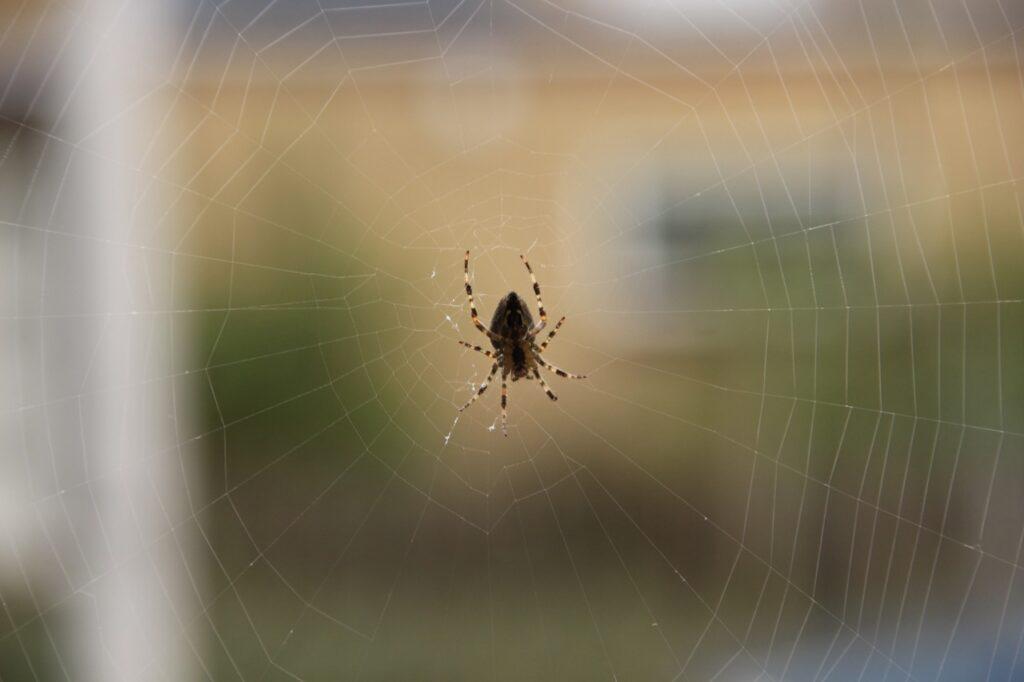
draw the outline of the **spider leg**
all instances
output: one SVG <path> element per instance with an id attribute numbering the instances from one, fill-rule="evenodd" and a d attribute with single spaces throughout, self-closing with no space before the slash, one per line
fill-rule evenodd
<path id="1" fill-rule="evenodd" d="M 465 288 L 468 300 L 471 310 L 471 315 L 473 323 L 479 330 L 492 339 L 501 340 L 501 337 L 493 332 L 483 325 L 479 318 L 474 299 L 469 274 L 469 253 L 468 249 L 465 253 L 464 266 L 464 274 Z"/>
<path id="2" fill-rule="evenodd" d="M 556 401 L 558 399 L 556 395 L 550 389 L 541 375 L 538 369 L 535 367 L 533 371 L 534 376 L 539 382 L 541 387 L 552 401 Z"/>
<path id="3" fill-rule="evenodd" d="M 497 372 L 499 368 L 499 364 L 497 361 L 493 364 L 488 376 L 480 386 L 476 393 L 471 397 L 469 401 L 458 410 L 460 412 L 464 411 L 484 393 L 488 387 L 490 382 Z"/>
<path id="4" fill-rule="evenodd" d="M 534 292 L 536 296 L 540 319 L 539 324 L 531 331 L 531 335 L 535 335 L 545 327 L 547 318 L 547 314 L 542 301 L 540 288 L 531 266 L 525 256 L 521 254 L 521 258 L 530 275 Z"/>
<path id="5" fill-rule="evenodd" d="M 549 332 L 545 340 L 539 347 L 539 351 L 542 352 L 546 349 L 551 340 L 553 339 L 560 328 L 566 319 L 563 315 L 558 321 L 555 326 L 553 330 Z"/>
<path id="6" fill-rule="evenodd" d="M 502 378 L 501 405 L 502 415 L 502 430 L 505 437 L 508 437 L 507 428 L 507 384 L 506 379 L 507 373 L 503 373 Z"/>
<path id="7" fill-rule="evenodd" d="M 485 349 L 478 345 L 474 345 L 464 341 L 458 339 L 458 343 L 466 347 L 484 354 L 489 358 L 496 359 L 497 357 L 496 353 Z"/>
<path id="8" fill-rule="evenodd" d="M 538 353 L 534 353 L 535 360 L 549 370 L 552 371 L 559 376 L 566 378 L 577 379 L 583 379 L 587 378 L 586 375 L 578 375 L 567 372 L 551 364 L 541 357 Z"/>

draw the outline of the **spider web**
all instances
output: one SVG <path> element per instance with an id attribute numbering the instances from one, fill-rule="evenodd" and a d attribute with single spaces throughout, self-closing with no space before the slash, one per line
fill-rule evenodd
<path id="1" fill-rule="evenodd" d="M 1024 411 L 1024 259 L 1021 13 L 1014 3 L 650 0 L 634 4 L 595 0 L 199 0 L 146 10 L 131 2 L 26 2 L 4 9 L 0 236 L 4 261 L 3 532 L 0 568 L 0 679 L 352 679 L 1013 680 L 1021 675 Z M 544 357 L 588 380 L 547 379 L 561 400 L 550 403 L 534 381 L 509 385 L 509 438 L 501 437 L 497 385 L 460 416 L 491 362 L 454 341 L 487 344 L 471 324 L 460 273 L 467 248 L 481 318 L 511 289 L 533 297 L 518 254 L 530 256 L 552 323 L 568 316 Z"/>

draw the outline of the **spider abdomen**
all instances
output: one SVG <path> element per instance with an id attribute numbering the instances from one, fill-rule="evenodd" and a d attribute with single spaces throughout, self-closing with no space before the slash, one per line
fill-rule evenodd
<path id="1" fill-rule="evenodd" d="M 493 315 L 490 327 L 491 331 L 506 340 L 517 342 L 527 339 L 533 326 L 533 318 L 525 303 L 513 290 L 500 300 Z M 500 343 L 492 338 L 492 343 L 496 349 L 501 350 Z"/>

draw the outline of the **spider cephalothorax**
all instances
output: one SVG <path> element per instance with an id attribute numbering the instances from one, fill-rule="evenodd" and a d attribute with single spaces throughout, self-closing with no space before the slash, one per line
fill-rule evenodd
<path id="1" fill-rule="evenodd" d="M 552 365 L 542 358 L 541 354 L 564 322 L 565 317 L 561 318 L 543 342 L 537 346 L 536 335 L 546 327 L 547 314 L 542 302 L 540 288 L 532 269 L 525 257 L 520 256 L 530 275 L 539 310 L 540 322 L 535 324 L 526 302 L 514 291 L 508 293 L 497 305 L 489 329 L 481 323 L 476 309 L 469 277 L 469 251 L 466 251 L 464 263 L 465 288 L 474 325 L 491 339 L 494 352 L 464 341 L 458 341 L 463 345 L 486 355 L 494 361 L 489 374 L 473 396 L 460 410 L 464 410 L 484 393 L 495 374 L 502 369 L 502 429 L 506 436 L 507 408 L 507 377 L 511 375 L 512 380 L 536 378 L 550 400 L 557 400 L 557 396 L 549 388 L 539 372 L 540 367 L 544 367 L 563 377 L 581 379 L 586 376 L 571 374 Z"/>

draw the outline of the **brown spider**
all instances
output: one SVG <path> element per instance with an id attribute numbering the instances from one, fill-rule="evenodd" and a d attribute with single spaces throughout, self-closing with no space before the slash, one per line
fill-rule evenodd
<path id="1" fill-rule="evenodd" d="M 557 396 L 552 392 L 540 374 L 539 365 L 565 378 L 582 379 L 587 377 L 567 372 L 548 363 L 540 354 L 546 348 L 565 320 L 564 315 L 539 346 L 535 343 L 536 335 L 546 327 L 547 316 L 541 297 L 540 287 L 527 259 L 521 255 L 522 260 L 530 275 L 539 310 L 540 322 L 535 325 L 528 307 L 515 291 L 511 291 L 499 301 L 488 329 L 479 319 L 473 296 L 469 273 L 469 250 L 465 252 L 464 268 L 465 286 L 474 325 L 491 340 L 494 352 L 461 340 L 460 344 L 479 352 L 494 360 L 490 373 L 473 396 L 458 412 L 465 410 L 485 392 L 498 370 L 502 368 L 502 387 L 501 400 L 503 433 L 507 438 L 507 377 L 511 374 L 512 380 L 536 378 L 542 388 L 551 400 L 557 400 Z"/>

